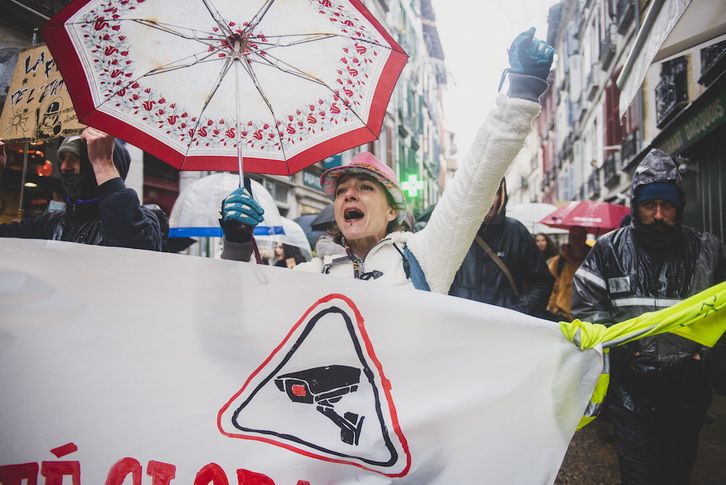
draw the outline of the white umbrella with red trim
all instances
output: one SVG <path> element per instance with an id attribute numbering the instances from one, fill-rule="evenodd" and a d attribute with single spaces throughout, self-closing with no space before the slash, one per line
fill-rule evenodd
<path id="1" fill-rule="evenodd" d="M 67 84 L 79 120 L 129 142 L 182 170 L 242 171 L 242 159 L 245 171 L 289 175 L 333 154 L 377 139 L 389 99 L 408 56 L 359 0 L 75 0 L 44 26 L 42 32 Z"/>

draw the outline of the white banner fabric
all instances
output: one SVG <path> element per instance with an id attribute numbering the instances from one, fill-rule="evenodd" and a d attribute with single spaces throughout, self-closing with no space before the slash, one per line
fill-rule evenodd
<path id="1" fill-rule="evenodd" d="M 504 309 L 442 295 L 253 264 L 61 242 L 0 239 L 0 483 L 7 485 L 36 482 L 115 485 L 303 484 L 552 484 L 602 368 L 601 350 L 580 351 L 560 333 L 559 325 Z"/>

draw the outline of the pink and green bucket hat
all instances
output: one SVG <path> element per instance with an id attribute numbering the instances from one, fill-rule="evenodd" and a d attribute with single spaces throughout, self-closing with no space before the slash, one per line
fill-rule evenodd
<path id="1" fill-rule="evenodd" d="M 335 201 L 335 193 L 339 180 L 342 175 L 353 174 L 363 174 L 371 176 L 381 183 L 386 190 L 391 195 L 397 206 L 403 209 L 398 211 L 397 222 L 401 223 L 404 219 L 406 215 L 406 201 L 403 192 L 400 187 L 396 176 L 393 170 L 379 160 L 369 152 L 364 152 L 357 155 L 349 164 L 332 168 L 324 172 L 321 176 L 320 182 L 321 186 L 331 199 Z"/>

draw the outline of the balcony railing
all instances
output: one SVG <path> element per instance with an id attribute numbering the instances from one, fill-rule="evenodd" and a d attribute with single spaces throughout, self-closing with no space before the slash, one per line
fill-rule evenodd
<path id="1" fill-rule="evenodd" d="M 555 170 L 553 167 L 551 170 L 545 171 L 544 170 L 541 185 L 541 190 L 544 192 L 550 185 L 554 183 L 556 178 L 555 174 Z"/>
<path id="2" fill-rule="evenodd" d="M 575 140 L 575 138 L 574 133 L 570 132 L 563 142 L 562 152 L 564 156 L 563 158 L 568 158 L 572 153 L 572 147 Z"/>
<path id="3" fill-rule="evenodd" d="M 618 168 L 620 161 L 620 155 L 618 151 L 611 151 L 605 159 L 602 166 L 603 176 L 603 184 L 609 188 L 618 184 L 620 180 L 620 176 L 618 172 Z"/>
<path id="4" fill-rule="evenodd" d="M 591 173 L 591 174 L 588 178 L 586 185 L 586 194 L 588 199 L 597 199 L 600 195 L 600 191 L 599 172 L 597 169 Z"/>
<path id="5" fill-rule="evenodd" d="M 656 104 L 656 123 L 658 128 L 662 128 L 666 124 L 679 112 L 688 104 L 687 79 L 687 61 L 682 57 L 671 61 L 667 62 L 662 65 L 661 76 L 661 82 L 657 85 L 655 90 Z"/>
<path id="6" fill-rule="evenodd" d="M 600 44 L 600 54 L 599 61 L 601 65 L 601 69 L 605 71 L 607 70 L 615 55 L 616 51 L 616 46 L 613 40 L 614 35 L 613 34 L 614 25 L 611 25 L 606 29 L 605 36 Z"/>
<path id="7" fill-rule="evenodd" d="M 584 32 L 588 24 L 587 19 L 587 5 L 583 4 L 580 8 L 577 13 L 577 27 L 576 38 L 582 40 L 583 38 Z"/>
<path id="8" fill-rule="evenodd" d="M 565 73 L 560 84 L 559 89 L 563 93 L 568 91 L 569 90 L 570 82 L 570 77 L 568 73 Z"/>
<path id="9" fill-rule="evenodd" d="M 577 120 L 580 124 L 584 123 L 584 122 L 589 111 L 589 103 L 583 102 L 579 105 L 579 110 Z M 576 129 L 580 129 L 578 125 L 576 125 Z"/>
<path id="10" fill-rule="evenodd" d="M 701 56 L 702 72 L 706 70 L 719 59 L 726 50 L 726 41 L 723 41 L 704 48 L 701 51 Z"/>
<path id="11" fill-rule="evenodd" d="M 597 65 L 593 65 L 588 76 L 586 86 L 587 100 L 593 100 L 598 91 L 599 87 L 599 69 Z"/>
<path id="12" fill-rule="evenodd" d="M 718 43 L 711 45 L 701 49 L 701 78 L 697 81 L 701 84 L 708 87 L 726 68 L 726 40 Z"/>
<path id="13" fill-rule="evenodd" d="M 616 9 L 616 14 L 617 32 L 622 35 L 626 33 L 634 18 L 635 8 L 635 0 L 619 0 Z"/>
<path id="14" fill-rule="evenodd" d="M 638 148 L 638 130 L 634 130 L 634 131 L 626 136 L 621 145 L 621 158 L 623 162 L 626 162 L 636 155 Z"/>

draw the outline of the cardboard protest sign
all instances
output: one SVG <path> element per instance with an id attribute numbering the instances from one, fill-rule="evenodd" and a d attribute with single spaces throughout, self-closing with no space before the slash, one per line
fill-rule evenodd
<path id="1" fill-rule="evenodd" d="M 599 348 L 580 350 L 564 337 L 558 325 L 504 309 L 443 295 L 254 264 L 53 241 L 0 239 L 0 483 L 60 482 L 76 477 L 79 483 L 118 485 L 125 483 L 183 484 L 293 484 L 552 483 L 604 364 Z"/>
<path id="2" fill-rule="evenodd" d="M 65 83 L 58 70 L 55 62 L 45 44 L 40 44 L 24 49 L 20 53 L 0 119 L 0 137 L 5 143 L 34 142 L 66 136 L 79 133 L 85 128 L 78 120 Z"/>

